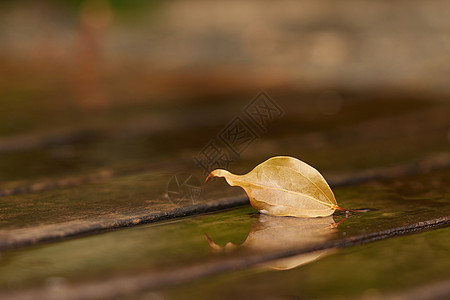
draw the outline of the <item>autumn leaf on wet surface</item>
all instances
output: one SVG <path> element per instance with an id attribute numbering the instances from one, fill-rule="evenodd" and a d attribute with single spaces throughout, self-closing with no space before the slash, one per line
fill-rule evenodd
<path id="1" fill-rule="evenodd" d="M 345 210 L 339 207 L 332 191 L 322 175 L 314 168 L 307 164 L 295 158 L 286 156 L 277 156 L 269 159 L 255 167 L 252 171 L 244 175 L 235 175 L 226 170 L 220 169 L 216 169 L 209 174 L 205 182 L 214 177 L 224 177 L 229 185 L 242 187 L 246 192 L 250 200 L 250 204 L 261 213 L 276 216 L 313 217 L 322 217 L 331 215 L 336 210 Z"/>

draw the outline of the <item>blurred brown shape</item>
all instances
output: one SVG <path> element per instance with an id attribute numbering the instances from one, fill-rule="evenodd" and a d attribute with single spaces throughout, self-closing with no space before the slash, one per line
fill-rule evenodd
<path id="1" fill-rule="evenodd" d="M 103 0 L 97 0 L 95 1 L 85 1 L 80 9 L 79 16 L 79 26 L 76 37 L 73 61 L 73 87 L 77 103 L 81 108 L 88 109 L 99 109 L 106 108 L 110 105 L 103 80 L 102 65 L 103 55 L 103 46 L 107 30 L 112 20 L 113 14 L 107 2 Z"/>

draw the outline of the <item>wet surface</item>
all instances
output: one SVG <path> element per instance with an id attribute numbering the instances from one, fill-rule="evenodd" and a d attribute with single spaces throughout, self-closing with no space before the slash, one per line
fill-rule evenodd
<path id="1" fill-rule="evenodd" d="M 9 190 L 35 184 L 107 171 L 123 172 L 137 170 L 172 172 L 179 169 L 203 171 L 192 162 L 194 158 L 210 140 L 215 138 L 227 123 L 242 113 L 242 109 L 249 103 L 254 95 L 236 97 L 211 103 L 203 102 L 189 106 L 183 103 L 163 105 L 150 105 L 145 109 L 125 113 L 117 120 L 111 117 L 118 108 L 114 108 L 99 117 L 95 114 L 90 117 L 91 121 L 84 121 L 82 126 L 66 118 L 68 130 L 60 124 L 57 131 L 40 132 L 0 138 L 1 190 Z M 304 95 L 305 99 L 293 100 L 302 95 L 278 95 L 271 96 L 286 112 L 285 116 L 269 125 L 266 133 L 259 133 L 260 137 L 241 156 L 234 164 L 238 171 L 244 171 L 271 156 L 282 154 L 299 157 L 323 171 L 343 172 L 390 165 L 417 160 L 430 153 L 448 151 L 448 117 L 450 106 L 443 102 L 391 100 L 390 110 L 379 110 L 381 99 L 372 100 L 350 99 L 344 101 L 342 111 L 335 115 L 323 115 L 318 109 L 313 95 Z"/>
<path id="2" fill-rule="evenodd" d="M 0 264 L 1 285 L 4 291 L 21 287 L 43 286 L 53 277 L 64 278 L 64 282 L 69 285 L 100 281 L 111 279 L 144 276 L 144 287 L 164 285 L 179 282 L 186 282 L 211 274 L 219 274 L 224 270 L 234 270 L 262 264 L 270 269 L 294 269 L 333 254 L 336 248 L 346 247 L 407 233 L 445 225 L 450 222 L 450 191 L 447 184 L 450 171 L 444 170 L 425 175 L 407 177 L 392 181 L 377 181 L 356 186 L 334 189 L 339 204 L 346 208 L 372 208 L 368 213 L 337 213 L 332 217 L 307 219 L 264 216 L 257 213 L 249 207 L 213 214 L 146 225 L 67 241 L 3 252 Z M 177 277 L 175 270 L 179 270 L 183 277 Z M 345 253 L 357 250 L 337 250 Z M 196 294 L 194 289 L 189 292 Z"/>
<path id="3" fill-rule="evenodd" d="M 104 183 L 85 184 L 80 187 L 50 189 L 35 193 L 29 193 L 11 196 L 0 197 L 0 209 L 2 216 L 0 234 L 0 244 L 2 248 L 6 248 L 32 244 L 48 240 L 53 240 L 86 233 L 94 233 L 99 231 L 129 226 L 189 215 L 208 212 L 242 205 L 248 202 L 244 192 L 236 189 L 224 190 L 220 192 L 213 189 L 198 190 L 193 194 L 180 190 L 178 194 L 168 196 L 168 184 L 173 178 L 173 174 L 147 174 L 117 178 Z"/>
<path id="4" fill-rule="evenodd" d="M 185 285 L 160 291 L 155 294 L 166 299 L 176 299 L 181 296 L 186 299 L 208 299 L 213 296 L 217 299 L 244 298 L 270 299 L 277 298 L 338 299 L 347 299 L 355 297 L 359 299 L 383 299 L 388 293 L 399 292 L 397 296 L 402 297 L 402 293 L 419 286 L 425 286 L 432 282 L 440 282 L 450 279 L 448 269 L 450 265 L 450 227 L 414 235 L 385 240 L 361 246 L 338 250 L 326 254 L 322 253 L 315 253 L 316 259 L 307 264 L 288 270 L 276 271 L 261 267 L 205 279 Z M 421 296 L 425 299 L 433 299 L 439 297 L 436 290 L 428 290 L 427 294 Z"/>
<path id="5" fill-rule="evenodd" d="M 77 279 L 96 278 L 117 273 L 134 271 L 153 271 L 159 268 L 175 267 L 182 263 L 202 260 L 206 257 L 211 256 L 210 249 L 204 235 L 207 231 L 215 237 L 230 239 L 236 243 L 241 243 L 245 240 L 251 225 L 255 220 L 255 212 L 251 207 L 222 213 L 166 222 L 153 225 L 146 225 L 69 241 L 11 251 L 3 253 L 0 272 L 3 288 L 26 286 L 32 283 L 44 283 L 47 277 L 61 276 L 67 279 Z"/>
<path id="6" fill-rule="evenodd" d="M 0 186 L 1 247 L 30 244 L 100 230 L 109 229 L 173 217 L 205 212 L 247 203 L 245 193 L 238 188 L 232 189 L 221 183 L 211 183 L 201 188 L 201 196 L 190 196 L 181 203 L 172 201 L 168 195 L 168 185 L 173 176 L 180 173 L 191 173 L 201 183 L 206 174 L 193 160 L 207 141 L 215 138 L 217 134 L 233 115 L 241 113 L 243 97 L 233 101 L 229 109 L 223 104 L 218 107 L 201 101 L 196 105 L 184 107 L 185 114 L 176 114 L 172 105 L 157 105 L 140 113 L 148 116 L 127 120 L 124 116 L 117 125 L 106 117 L 97 120 L 98 124 L 86 122 L 91 129 L 82 134 L 72 136 L 67 133 L 53 139 L 36 134 L 16 140 L 0 140 L 2 153 L 0 160 L 2 182 Z M 392 110 L 379 110 L 379 99 L 365 101 L 364 106 L 357 100 L 346 100 L 340 114 L 328 116 L 321 114 L 312 95 L 306 95 L 299 104 L 293 100 L 294 96 L 281 94 L 276 100 L 286 111 L 286 115 L 268 126 L 268 131 L 253 143 L 228 169 L 236 173 L 245 173 L 272 155 L 290 155 L 300 158 L 320 170 L 333 187 L 367 181 L 376 178 L 392 178 L 447 167 L 450 163 L 447 135 L 449 105 L 443 102 L 415 101 L 407 103 L 401 99 L 391 105 Z M 152 119 L 154 115 L 163 120 L 161 114 L 171 116 L 162 124 Z M 198 115 L 204 115 L 209 111 L 214 114 L 194 123 Z M 225 113 L 216 119 L 219 109 Z M 366 203 L 359 203 L 355 206 L 367 207 Z M 431 158 L 432 164 L 424 163 Z M 131 110 L 130 116 L 138 113 Z"/>
<path id="7" fill-rule="evenodd" d="M 0 178 L 0 247 L 3 251 L 0 263 L 0 290 L 11 298 L 15 294 L 46 299 L 55 288 L 77 298 L 106 298 L 125 295 L 128 290 L 136 292 L 200 280 L 209 276 L 232 272 L 228 280 L 242 274 L 271 274 L 269 270 L 284 270 L 290 272 L 312 265 L 347 250 L 337 250 L 391 237 L 442 226 L 449 224 L 449 188 L 448 115 L 450 107 L 444 102 L 407 101 L 397 100 L 390 110 L 379 110 L 379 99 L 362 103 L 347 99 L 338 115 L 322 115 L 311 95 L 297 103 L 290 94 L 276 98 L 287 114 L 272 124 L 229 168 L 232 172 L 245 173 L 272 155 L 291 155 L 302 159 L 320 170 L 333 188 L 340 206 L 348 209 L 371 208 L 367 213 L 336 213 L 333 217 L 313 219 L 275 218 L 257 214 L 250 206 L 229 211 L 224 210 L 249 204 L 243 189 L 230 187 L 221 179 L 199 186 L 206 174 L 192 160 L 208 141 L 215 138 L 228 121 L 241 113 L 242 97 L 232 102 L 219 102 L 186 106 L 183 114 L 174 113 L 182 107 L 152 106 L 139 112 L 130 110 L 115 122 L 113 107 L 108 115 L 85 120 L 84 128 L 73 124 L 70 117 L 61 119 L 62 131 L 37 133 L 10 138 L 7 134 L 0 140 Z M 170 188 L 169 183 L 183 178 L 181 174 L 193 174 L 198 190 Z M 162 291 L 163 295 L 176 298 L 179 293 L 196 296 L 195 288 L 182 286 L 172 292 Z M 314 298 L 316 291 L 312 288 L 292 292 Z M 80 295 L 79 291 L 92 289 L 109 293 Z M 232 293 L 240 294 L 240 285 L 234 283 Z M 210 287 L 219 283 L 199 283 Z M 161 123 L 165 113 L 169 118 Z M 219 213 L 195 216 L 215 211 Z M 212 117 L 199 119 L 199 115 Z M 387 285 L 379 288 L 389 290 Z"/>
<path id="8" fill-rule="evenodd" d="M 42 191 L 23 193 L 0 198 L 1 228 L 0 245 L 2 249 L 67 238 L 83 234 L 96 232 L 179 217 L 209 212 L 248 204 L 248 198 L 241 188 L 228 186 L 225 181 L 219 179 L 205 185 L 183 188 L 169 187 L 169 183 L 174 183 L 174 175 L 169 173 L 147 173 L 114 178 L 96 183 L 77 183 L 72 187 L 60 188 L 42 186 Z M 396 207 L 401 207 L 406 218 L 409 213 L 416 214 L 415 202 L 403 201 L 396 190 L 388 189 L 384 186 L 395 184 L 386 181 L 382 188 L 376 185 L 364 186 L 362 193 L 357 186 L 337 190 L 336 194 L 342 207 L 351 209 L 368 207 L 378 209 L 382 207 L 387 210 L 394 202 Z M 332 187 L 336 187 L 381 178 L 389 179 L 415 172 L 424 173 L 433 166 L 426 164 L 420 168 L 394 170 L 384 169 L 366 172 L 327 177 Z M 440 191 L 444 188 L 443 179 L 437 175 L 429 176 L 424 174 L 422 183 L 415 181 L 418 187 L 423 189 L 432 184 L 437 185 Z M 426 218 L 433 217 L 434 210 L 443 200 L 436 195 L 427 201 L 429 206 L 419 214 Z M 445 156 L 443 161 L 437 160 L 434 167 L 441 168 L 443 162 L 448 163 L 449 158 Z M 381 217 L 376 209 L 369 216 Z M 197 183 L 199 185 L 202 174 L 197 174 Z M 400 190 L 400 195 L 409 191 Z M 372 205 L 372 196 L 376 200 Z M 429 185 L 427 180 L 434 180 Z M 391 212 L 384 212 L 388 217 Z M 417 192 L 416 197 L 421 197 Z"/>

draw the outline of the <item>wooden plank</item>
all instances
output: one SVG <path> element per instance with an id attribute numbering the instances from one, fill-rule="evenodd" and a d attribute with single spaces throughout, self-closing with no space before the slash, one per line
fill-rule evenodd
<path id="1" fill-rule="evenodd" d="M 2 215 L 0 234 L 0 249 L 5 249 L 70 238 L 120 228 L 170 219 L 201 214 L 248 204 L 248 199 L 242 189 L 229 187 L 223 182 L 208 185 L 201 187 L 202 193 L 199 198 L 191 198 L 179 203 L 173 203 L 167 195 L 167 186 L 170 176 L 150 173 L 118 178 L 109 181 L 53 190 L 44 190 L 34 193 L 4 197 L 0 198 L 0 211 Z M 415 174 L 425 174 L 431 171 L 450 167 L 450 155 L 441 154 L 427 158 L 419 163 L 414 163 L 387 168 L 381 168 L 346 174 L 335 174 L 327 178 L 333 188 L 380 179 L 392 179 Z"/>
<path id="2" fill-rule="evenodd" d="M 234 117 L 231 110 L 224 118 L 221 113 L 224 107 L 201 109 L 197 107 L 187 109 L 182 105 L 185 115 L 181 116 L 179 112 L 167 112 L 154 120 L 157 115 L 153 112 L 135 119 L 117 122 L 105 121 L 99 125 L 87 123 L 84 127 L 58 132 L 46 132 L 0 139 L 0 195 L 8 195 L 61 186 L 81 184 L 92 181 L 107 180 L 114 177 L 151 170 L 166 163 L 166 171 L 197 169 L 191 161 L 207 143 Z M 360 108 L 359 100 L 346 104 L 350 107 L 337 116 L 322 116 L 308 98 L 302 101 L 301 108 L 289 97 L 278 100 L 288 113 L 281 119 L 271 125 L 268 131 L 241 155 L 241 160 L 246 160 L 248 164 L 241 164 L 245 169 L 250 164 L 260 162 L 268 157 L 282 153 L 302 158 L 322 170 L 343 172 L 396 164 L 419 159 L 435 151 L 448 151 L 448 126 L 447 117 L 450 112 L 450 106 L 445 103 L 422 103 L 411 110 L 405 108 L 404 112 L 392 115 L 375 109 L 380 105 L 377 101 L 364 101 L 365 107 Z M 366 120 L 355 112 L 361 108 L 368 116 Z M 235 104 L 235 114 L 239 115 L 241 107 Z M 403 100 L 391 105 L 407 106 Z M 209 117 L 198 116 L 222 116 L 214 121 Z M 171 120 L 159 123 L 160 118 Z"/>
<path id="3" fill-rule="evenodd" d="M 450 170 L 446 169 L 423 175 L 405 177 L 401 179 L 369 182 L 361 185 L 344 187 L 335 189 L 337 199 L 342 206 L 353 208 L 370 207 L 371 211 L 367 213 L 354 214 L 344 221 L 345 215 L 339 213 L 334 216 L 337 227 L 317 227 L 313 230 L 312 224 L 290 222 L 306 222 L 293 218 L 274 218 L 275 223 L 260 216 L 248 208 L 168 222 L 145 225 L 83 238 L 20 249 L 3 251 L 2 258 L 7 264 L 0 265 L 0 275 L 4 276 L 0 281 L 3 285 L 3 296 L 46 298 L 50 290 L 45 280 L 50 277 L 64 278 L 61 289 L 68 298 L 116 297 L 139 291 L 200 279 L 215 274 L 245 269 L 263 263 L 270 263 L 276 260 L 319 251 L 356 246 L 362 244 L 448 225 L 450 221 L 449 192 L 448 181 Z M 223 246 L 229 242 L 239 245 L 220 252 L 212 251 L 205 238 L 205 232 L 216 243 Z M 261 234 L 280 227 L 281 221 L 284 229 L 272 236 L 270 245 Z M 308 228 L 306 232 L 313 232 L 319 239 L 299 233 L 303 227 Z M 313 222 L 327 219 L 305 219 Z M 434 193 L 428 192 L 431 185 Z M 103 294 L 98 296 L 100 290 Z"/>
<path id="4" fill-rule="evenodd" d="M 450 292 L 448 267 L 450 267 L 450 227 L 442 229 L 378 242 L 339 250 L 328 256 L 319 258 L 316 262 L 286 271 L 266 270 L 259 268 L 211 277 L 205 277 L 193 283 L 176 286 L 152 292 L 160 297 L 166 299 L 177 299 L 181 296 L 185 299 L 227 299 L 240 297 L 248 298 L 269 299 L 281 296 L 292 298 L 315 299 L 446 299 Z"/>

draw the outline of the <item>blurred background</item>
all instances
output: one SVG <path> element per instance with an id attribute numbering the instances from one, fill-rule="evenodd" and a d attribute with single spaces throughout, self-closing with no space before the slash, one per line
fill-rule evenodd
<path id="1" fill-rule="evenodd" d="M 174 161 L 175 157 L 190 164 L 195 155 L 263 89 L 285 112 L 284 116 L 270 124 L 257 142 L 242 154 L 243 158 L 258 161 L 277 154 L 295 155 L 330 170 L 372 167 L 420 157 L 425 153 L 447 149 L 449 140 L 448 110 L 438 109 L 430 111 L 431 107 L 447 105 L 450 93 L 450 3 L 446 1 L 276 1 L 149 1 L 89 0 L 46 1 L 0 1 L 0 178 L 6 187 L 29 178 L 52 178 L 106 168 L 139 165 L 143 162 Z M 345 157 L 353 157 L 350 164 L 341 163 Z M 378 123 L 363 123 L 375 119 Z M 406 119 L 392 117 L 406 115 Z"/>

